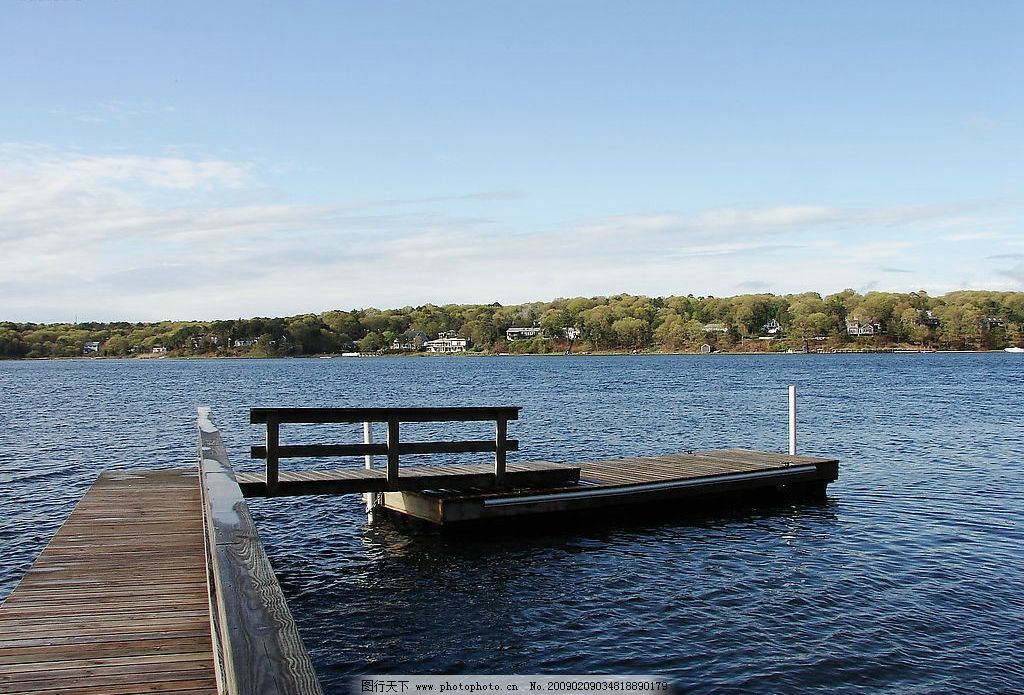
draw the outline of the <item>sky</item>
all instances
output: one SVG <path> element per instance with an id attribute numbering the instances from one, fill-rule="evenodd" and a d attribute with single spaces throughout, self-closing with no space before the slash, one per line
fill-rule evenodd
<path id="1" fill-rule="evenodd" d="M 609 294 L 728 296 L 748 292 L 926 291 L 933 295 L 960 289 L 1024 290 L 1024 3 L 1016 2 L 532 2 L 279 2 L 7 0 L 0 10 L 0 320 L 45 322 L 181 320 L 293 315 L 324 310 L 451 303 L 512 303 Z"/>

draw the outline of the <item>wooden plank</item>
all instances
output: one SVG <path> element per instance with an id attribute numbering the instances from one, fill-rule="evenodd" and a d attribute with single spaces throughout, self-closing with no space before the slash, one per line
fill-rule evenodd
<path id="1" fill-rule="evenodd" d="M 268 494 L 272 495 L 276 492 L 279 474 L 279 422 L 271 416 L 266 419 L 266 437 L 265 456 L 265 477 Z"/>
<path id="2" fill-rule="evenodd" d="M 507 420 L 500 418 L 496 420 L 496 430 L 494 446 L 495 457 L 494 462 L 495 483 L 498 488 L 506 486 L 506 465 L 507 463 L 506 452 L 510 450 L 518 450 L 518 440 L 507 440 Z"/>
<path id="3" fill-rule="evenodd" d="M 264 549 L 229 462 L 220 433 L 211 419 L 209 409 L 200 407 L 198 420 L 201 485 L 211 583 L 211 603 L 219 681 L 228 693 L 262 693 L 280 695 L 318 695 L 322 690 Z"/>
<path id="4" fill-rule="evenodd" d="M 390 482 L 378 471 L 354 470 L 356 474 L 374 473 L 374 475 L 353 475 L 353 471 L 318 471 L 312 480 L 309 475 L 297 476 L 287 473 L 282 473 L 275 496 L 327 495 L 444 489 L 454 490 L 477 488 L 495 489 L 494 467 L 484 464 L 467 464 L 460 466 L 448 466 L 439 471 L 433 466 L 425 466 L 404 468 L 400 477 Z M 505 477 L 507 486 L 555 486 L 579 480 L 580 469 L 562 464 L 547 463 L 533 466 L 508 466 Z M 245 496 L 264 496 L 266 491 L 265 483 L 257 476 L 239 474 L 238 483 Z"/>
<path id="5" fill-rule="evenodd" d="M 387 483 L 389 487 L 393 486 L 397 483 L 399 475 L 399 463 L 400 425 L 399 417 L 395 414 L 389 414 L 387 421 L 387 430 L 386 451 L 387 455 L 386 472 Z M 367 490 L 363 492 L 370 492 L 373 490 Z"/>
<path id="6" fill-rule="evenodd" d="M 384 455 L 389 452 L 388 444 L 350 444 L 332 445 L 310 444 L 308 445 L 282 445 L 277 448 L 278 458 L 359 457 L 370 455 Z M 490 440 L 465 440 L 463 441 L 416 442 L 402 442 L 397 445 L 397 453 L 402 455 L 481 453 L 492 453 L 497 451 L 497 443 Z M 252 446 L 250 450 L 252 459 L 264 459 L 267 455 L 265 446 Z M 505 451 L 519 451 L 519 440 L 505 440 Z"/>
<path id="7" fill-rule="evenodd" d="M 512 406 L 500 407 L 406 407 L 382 408 L 250 408 L 250 423 L 255 424 L 265 423 L 271 418 L 281 423 L 343 423 L 386 422 L 393 417 L 402 422 L 486 421 L 501 418 L 517 421 L 521 407 Z"/>

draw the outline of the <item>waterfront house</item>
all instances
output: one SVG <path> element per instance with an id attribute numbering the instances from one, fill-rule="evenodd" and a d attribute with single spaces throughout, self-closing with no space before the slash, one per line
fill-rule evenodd
<path id="1" fill-rule="evenodd" d="M 924 317 L 920 321 L 921 324 L 926 326 L 930 328 L 937 328 L 941 323 L 939 319 L 933 315 L 932 311 L 928 310 L 930 311 L 926 311 Z"/>
<path id="2" fill-rule="evenodd" d="M 259 342 L 259 338 L 245 338 L 243 339 L 235 339 L 230 341 L 231 345 L 235 347 L 251 347 Z"/>
<path id="3" fill-rule="evenodd" d="M 82 353 L 83 355 L 94 354 L 98 353 L 100 349 L 101 343 L 98 341 L 92 341 L 88 342 L 85 342 L 83 346 Z"/>
<path id="4" fill-rule="evenodd" d="M 846 321 L 846 329 L 849 336 L 868 336 L 882 334 L 883 332 L 880 322 L 862 322 L 857 319 L 851 319 Z"/>
<path id="5" fill-rule="evenodd" d="M 719 323 L 709 323 L 705 324 L 703 328 L 706 333 L 728 333 L 728 328 L 725 324 Z"/>
<path id="6" fill-rule="evenodd" d="M 709 344 L 704 343 L 701 347 L 701 353 L 704 354 L 710 354 L 714 351 L 713 347 Z"/>
<path id="7" fill-rule="evenodd" d="M 453 331 L 449 331 L 440 334 L 437 339 L 426 341 L 424 346 L 428 352 L 441 353 L 452 353 L 465 352 L 470 342 L 467 338 L 460 337 Z"/>
<path id="8" fill-rule="evenodd" d="M 542 328 L 534 326 L 536 327 L 518 327 L 508 328 L 506 331 L 506 340 L 510 342 L 512 341 L 524 339 L 531 339 L 540 336 L 542 332 Z"/>
<path id="9" fill-rule="evenodd" d="M 422 331 L 414 331 L 410 330 L 397 336 L 392 343 L 391 349 L 399 351 L 416 351 L 427 342 L 428 336 Z"/>
<path id="10" fill-rule="evenodd" d="M 763 327 L 763 329 L 767 334 L 772 335 L 780 334 L 782 331 L 782 326 L 777 320 L 773 318 L 766 323 Z"/>
<path id="11" fill-rule="evenodd" d="M 580 330 L 575 327 L 567 327 L 562 329 L 563 336 L 568 340 L 574 341 L 580 338 L 581 334 Z"/>
<path id="12" fill-rule="evenodd" d="M 191 343 L 193 349 L 200 349 L 207 346 L 219 346 L 219 336 L 212 334 L 207 335 L 192 336 Z"/>
<path id="13" fill-rule="evenodd" d="M 167 353 L 168 349 L 167 347 L 160 346 L 156 346 L 152 348 L 151 352 L 155 354 L 160 354 Z"/>

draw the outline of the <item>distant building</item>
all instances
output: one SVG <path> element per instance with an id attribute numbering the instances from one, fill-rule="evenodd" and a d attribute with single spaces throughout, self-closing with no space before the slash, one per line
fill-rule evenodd
<path id="1" fill-rule="evenodd" d="M 709 344 L 704 343 L 701 347 L 701 353 L 704 354 L 710 354 L 714 351 L 713 347 Z"/>
<path id="2" fill-rule="evenodd" d="M 101 343 L 98 341 L 91 341 L 89 342 L 85 342 L 82 349 L 82 354 L 85 355 L 98 353 L 100 349 Z"/>
<path id="3" fill-rule="evenodd" d="M 763 329 L 767 334 L 772 335 L 780 334 L 782 331 L 782 326 L 777 320 L 773 318 L 764 325 Z"/>
<path id="4" fill-rule="evenodd" d="M 932 311 L 928 310 L 930 311 L 926 311 L 924 317 L 920 321 L 921 324 L 926 326 L 930 328 L 937 328 L 941 323 L 939 319 L 933 315 Z"/>
<path id="5" fill-rule="evenodd" d="M 426 341 L 424 346 L 428 352 L 441 353 L 452 353 L 465 352 L 469 344 L 469 339 L 457 336 L 452 330 L 441 334 L 437 339 Z"/>
<path id="6" fill-rule="evenodd" d="M 165 353 L 169 350 L 168 349 L 167 347 L 159 346 L 155 346 L 157 347 L 153 347 L 151 352 L 155 354 L 160 354 Z"/>
<path id="7" fill-rule="evenodd" d="M 579 329 L 575 327 L 565 327 L 562 331 L 564 337 L 569 340 L 572 341 L 579 339 L 581 335 L 581 333 Z"/>
<path id="8" fill-rule="evenodd" d="M 412 331 L 410 330 L 396 337 L 392 343 L 391 349 L 401 351 L 416 351 L 427 342 L 428 338 L 426 334 L 422 331 Z"/>
<path id="9" fill-rule="evenodd" d="M 996 329 L 1005 329 L 1005 322 L 1001 319 L 993 317 L 988 317 L 979 321 L 979 328 L 984 332 L 989 332 Z"/>
<path id="10" fill-rule="evenodd" d="M 729 328 L 725 324 L 719 323 L 709 323 L 704 325 L 704 331 L 707 333 L 728 333 Z"/>
<path id="11" fill-rule="evenodd" d="M 230 344 L 234 347 L 251 347 L 259 342 L 259 338 L 246 338 L 242 339 L 236 339 L 230 340 Z"/>
<path id="12" fill-rule="evenodd" d="M 849 336 L 868 336 L 881 334 L 883 331 L 880 323 L 862 322 L 856 319 L 846 320 L 846 329 Z"/>
<path id="13" fill-rule="evenodd" d="M 219 336 L 212 334 L 208 335 L 196 336 L 191 337 L 191 344 L 194 349 L 199 349 L 205 345 L 211 345 L 215 346 L 219 345 Z"/>
<path id="14" fill-rule="evenodd" d="M 531 339 L 540 336 L 542 332 L 541 327 L 522 327 L 518 328 L 509 328 L 506 332 L 506 340 L 511 341 L 525 339 Z"/>

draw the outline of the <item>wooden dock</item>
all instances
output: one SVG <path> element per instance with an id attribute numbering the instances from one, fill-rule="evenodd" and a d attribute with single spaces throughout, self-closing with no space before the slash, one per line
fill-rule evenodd
<path id="1" fill-rule="evenodd" d="M 99 695 L 136 693 L 322 695 L 319 683 L 245 503 L 244 495 L 367 494 L 368 506 L 444 525 L 639 505 L 649 508 L 685 510 L 703 504 L 731 505 L 739 497 L 823 492 L 839 473 L 837 460 L 734 449 L 566 464 L 541 461 L 507 464 L 504 454 L 518 449 L 518 441 L 507 439 L 507 422 L 518 417 L 519 408 L 253 409 L 251 420 L 267 424 L 267 446 L 252 447 L 253 457 L 266 459 L 265 474 L 235 475 L 208 409 L 199 409 L 198 470 L 109 471 L 102 473 L 0 609 L 0 692 Z M 446 442 L 401 442 L 399 435 L 401 422 L 447 422 L 494 420 L 495 439 Z M 280 444 L 280 426 L 310 422 L 364 422 L 362 444 Z M 493 464 L 398 467 L 401 454 L 493 452 Z M 279 471 L 282 457 L 365 456 L 364 468 Z M 373 443 L 371 422 L 387 423 L 387 443 Z M 374 468 L 375 455 L 386 457 L 386 468 Z"/>
<path id="2" fill-rule="evenodd" d="M 471 492 L 431 491 L 385 493 L 381 503 L 383 510 L 417 518 L 440 526 L 535 515 L 589 511 L 614 507 L 643 506 L 646 510 L 675 511 L 706 507 L 710 501 L 725 505 L 729 500 L 765 498 L 799 494 L 824 494 L 827 484 L 838 478 L 838 460 L 737 449 L 723 449 L 669 455 L 593 461 L 578 464 L 581 472 L 577 483 L 555 487 L 506 491 L 482 490 Z"/>
<path id="3" fill-rule="evenodd" d="M 203 519 L 198 476 L 195 471 L 107 471 L 99 477 L 0 609 L 0 692 L 94 693 L 101 695 L 142 692 L 216 693 L 217 687 L 208 593 Z"/>
<path id="4" fill-rule="evenodd" d="M 0 608 L 0 693 L 115 695 L 133 693 L 321 695 L 321 689 L 228 462 L 221 437 L 204 408 L 199 414 L 199 469 L 175 470 L 112 471 L 102 473 Z"/>

